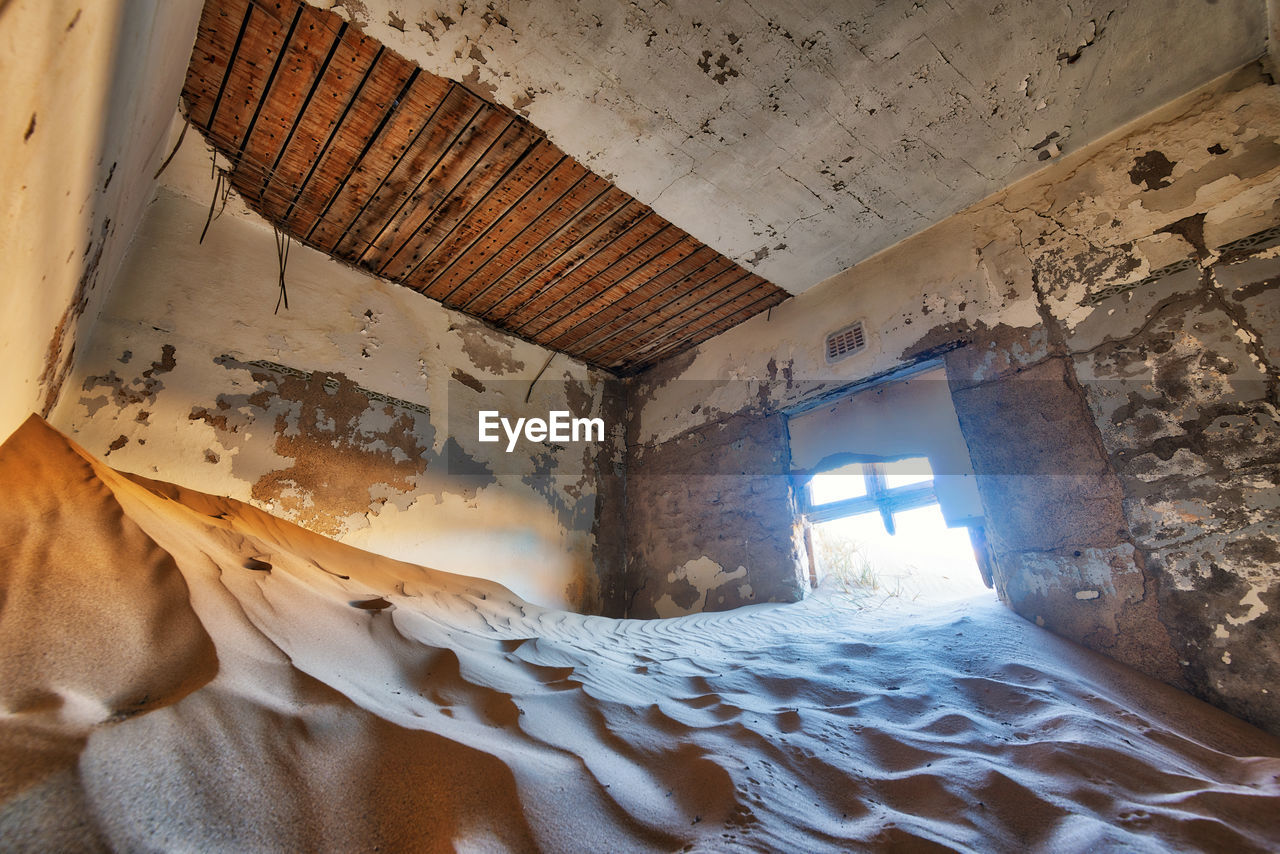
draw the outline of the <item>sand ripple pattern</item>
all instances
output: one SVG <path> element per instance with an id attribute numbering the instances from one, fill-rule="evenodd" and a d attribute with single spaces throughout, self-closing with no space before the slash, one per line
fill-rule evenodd
<path id="1" fill-rule="evenodd" d="M 972 601 L 941 612 L 897 608 L 861 613 L 828 598 L 661 621 L 615 621 L 538 608 L 494 584 L 380 558 L 326 540 L 237 502 L 115 473 L 42 424 L 30 422 L 0 452 L 0 479 L 9 489 L 47 492 L 1 519 L 7 562 L 1 582 L 0 846 L 9 850 L 230 851 L 1063 851 L 1274 850 L 1280 846 L 1280 742 L 1202 703 L 1031 626 L 994 603 Z M 14 605 L 42 610 L 15 635 Z M 52 507 L 74 531 L 46 532 Z M 97 597 L 88 613 L 74 603 L 86 587 Z M 127 583 L 131 567 L 146 567 L 146 584 Z M 56 640 L 69 635 L 92 640 L 78 646 Z"/>

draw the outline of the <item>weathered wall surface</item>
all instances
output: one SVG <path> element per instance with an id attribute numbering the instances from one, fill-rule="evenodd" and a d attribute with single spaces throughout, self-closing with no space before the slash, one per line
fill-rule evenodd
<path id="1" fill-rule="evenodd" d="M 348 268 L 304 247 L 292 246 L 285 274 L 289 306 L 276 313 L 279 271 L 272 231 L 232 203 L 199 243 L 208 207 L 166 186 L 149 209 L 116 287 L 52 421 L 113 466 L 244 500 L 324 534 L 375 552 L 502 582 L 535 603 L 599 611 L 599 570 L 613 575 L 619 538 L 606 535 L 612 520 L 601 516 L 600 487 L 617 492 L 621 458 L 617 441 L 520 445 L 513 454 L 477 441 L 477 410 L 494 409 L 511 418 L 567 410 L 584 417 L 600 416 L 611 377 L 557 355 L 524 399 L 550 352 L 495 331 L 406 289 Z M 210 194 L 208 155 L 189 136 L 171 178 L 181 188 L 198 187 L 191 175 L 200 172 Z"/>
<path id="2" fill-rule="evenodd" d="M 1280 314 L 1280 228 L 1259 243 L 1220 251 L 1222 236 L 1197 251 L 1197 265 L 1121 297 L 1112 297 L 1097 304 L 1110 315 L 1072 328 L 1065 336 L 1107 450 L 1124 487 L 1124 507 L 1139 559 L 1154 570 L 1159 609 L 1188 683 L 1204 696 L 1252 720 L 1280 725 L 1275 686 L 1280 683 L 1280 434 L 1276 337 Z"/>
<path id="3" fill-rule="evenodd" d="M 790 457 L 785 421 L 781 415 L 745 411 L 720 422 L 699 426 L 665 443 L 628 442 L 625 601 L 610 611 L 620 617 L 668 617 L 695 612 L 725 610 L 756 602 L 796 601 L 803 596 L 807 575 L 802 535 L 797 525 L 789 472 Z"/>
<path id="4" fill-rule="evenodd" d="M 924 358 L 944 357 L 956 407 L 978 478 L 1002 596 L 1025 617 L 1194 692 L 1273 731 L 1280 730 L 1277 606 L 1280 602 L 1280 474 L 1276 352 L 1280 302 L 1280 92 L 1252 65 L 1164 108 L 1127 129 L 697 348 L 675 364 L 638 378 L 633 391 L 635 443 L 660 447 L 714 424 L 732 441 L 739 413 L 769 414 Z M 823 335 L 858 318 L 868 327 L 867 350 L 832 367 L 824 364 Z M 757 515 L 789 513 L 787 499 L 766 496 Z M 700 557 L 690 550 L 668 556 L 675 563 Z"/>
<path id="5" fill-rule="evenodd" d="M 998 352 L 1009 343 L 998 336 L 975 335 L 969 347 L 947 354 L 954 403 L 974 464 L 985 514 L 985 529 L 996 558 L 993 574 L 1000 596 L 1025 618 L 1177 685 L 1183 683 L 1166 628 L 1158 621 L 1153 574 L 1146 572 L 1125 520 L 1121 484 L 1108 459 L 1093 418 L 1066 359 L 1046 347 L 1015 368 L 993 372 L 973 371 L 972 353 L 985 347 Z"/>
<path id="6" fill-rule="evenodd" d="M 5 259 L 0 301 L 0 435 L 6 436 L 33 411 L 48 415 L 63 389 L 85 327 L 91 327 L 154 188 L 153 174 L 166 154 L 164 146 L 196 30 L 201 0 L 14 0 L 0 4 L 0 70 L 5 104 L 0 113 L 0 258 Z"/>

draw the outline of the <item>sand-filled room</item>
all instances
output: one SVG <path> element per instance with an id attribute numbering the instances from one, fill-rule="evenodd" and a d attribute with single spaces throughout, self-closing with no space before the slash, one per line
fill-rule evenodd
<path id="1" fill-rule="evenodd" d="M 0 299 L 0 852 L 1271 852 L 1280 850 L 1280 2 L 1273 0 L 914 1 L 818 0 L 0 0 Z"/>

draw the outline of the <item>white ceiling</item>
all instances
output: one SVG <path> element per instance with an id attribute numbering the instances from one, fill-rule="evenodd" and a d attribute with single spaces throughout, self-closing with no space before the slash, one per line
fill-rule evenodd
<path id="1" fill-rule="evenodd" d="M 456 0 L 311 0 L 345 15 L 381 41 L 428 69 L 524 113 L 560 147 L 702 241 L 796 294 L 1098 137 L 1266 51 L 1266 0 L 1059 0 L 832 2 L 828 0 L 671 0 L 531 0 L 527 2 Z"/>

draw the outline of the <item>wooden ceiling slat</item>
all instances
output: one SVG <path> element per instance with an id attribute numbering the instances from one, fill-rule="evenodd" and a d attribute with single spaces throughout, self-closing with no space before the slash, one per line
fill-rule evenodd
<path id="1" fill-rule="evenodd" d="M 552 347 L 572 347 L 575 352 L 585 344 L 584 339 L 599 331 L 603 325 L 618 317 L 620 303 L 638 301 L 635 295 L 660 282 L 669 285 L 681 279 L 681 270 L 692 270 L 704 263 L 699 256 L 706 247 L 687 235 L 678 242 L 643 266 L 581 305 L 541 332 L 541 336 Z"/>
<path id="2" fill-rule="evenodd" d="M 387 156 L 403 149 L 407 146 L 379 145 L 389 126 L 399 117 L 403 119 L 407 111 L 401 107 L 420 76 L 420 69 L 414 68 L 397 97 L 387 106 L 377 127 L 367 136 L 363 148 L 350 164 L 346 176 L 335 185 L 326 202 L 304 235 L 304 241 L 315 246 L 317 241 L 316 232 L 320 231 L 322 236 L 338 227 L 333 208 L 346 196 L 345 203 L 339 210 L 346 214 L 359 207 L 359 201 L 353 201 L 351 197 L 363 198 L 369 195 L 367 185 L 370 181 L 376 181 L 383 172 L 379 170 L 375 173 L 365 162 L 371 151 L 378 151 Z M 343 221 L 350 221 L 345 216 Z"/>
<path id="3" fill-rule="evenodd" d="M 183 89 L 187 117 L 231 164 L 231 184 L 250 206 L 293 237 L 536 342 L 574 354 L 603 367 L 633 372 L 675 353 L 784 299 L 785 293 L 706 246 L 570 158 L 514 112 L 414 66 L 332 13 L 297 0 L 206 0 Z"/>
<path id="4" fill-rule="evenodd" d="M 238 162 L 244 159 L 247 148 L 257 128 L 265 107 L 270 103 L 277 103 L 280 98 L 272 98 L 272 89 L 275 84 L 284 60 L 292 45 L 298 26 L 304 15 L 306 6 L 299 6 L 291 18 L 288 28 L 279 44 L 274 49 L 275 58 L 256 98 L 253 113 L 240 139 L 234 160 Z"/>
<path id="5" fill-rule="evenodd" d="M 782 292 L 762 287 L 763 280 L 753 273 L 716 289 L 700 294 L 701 298 L 687 307 L 684 311 L 670 317 L 641 334 L 624 343 L 618 350 L 637 349 L 647 346 L 659 338 L 667 339 L 670 331 L 686 331 L 709 319 L 718 320 L 736 312 L 749 305 L 765 293 Z"/>
<path id="6" fill-rule="evenodd" d="M 576 331 L 572 342 L 575 352 L 585 352 L 607 338 L 611 338 L 625 327 L 649 322 L 661 304 L 662 298 L 674 293 L 688 293 L 692 289 L 697 289 L 727 268 L 734 269 L 736 265 L 705 245 L 698 244 L 696 250 L 663 273 L 653 276 L 649 281 L 616 299 L 608 305 L 593 312 Z"/>
<path id="7" fill-rule="evenodd" d="M 320 70 L 320 63 L 315 56 L 327 55 L 337 36 L 337 28 L 331 27 L 331 20 L 310 6 L 301 6 L 299 18 L 285 49 L 277 52 L 277 64 L 268 89 L 259 103 L 257 120 L 241 140 L 238 152 L 230 158 L 237 167 L 236 173 L 245 189 L 254 198 L 259 197 L 265 180 L 256 184 L 248 178 L 255 175 L 265 177 L 275 170 L 278 158 L 303 108 L 304 97 L 311 89 Z"/>
<path id="8" fill-rule="evenodd" d="M 612 325 L 608 334 L 593 341 L 582 341 L 588 347 L 582 352 L 605 358 L 624 347 L 637 336 L 661 327 L 668 321 L 705 301 L 715 298 L 727 289 L 744 282 L 748 288 L 756 287 L 755 282 L 746 282 L 751 275 L 722 255 L 709 276 L 692 288 L 662 291 L 631 309 L 629 321 L 625 316 Z"/>
<path id="9" fill-rule="evenodd" d="M 309 21 L 303 38 L 295 43 L 295 47 L 316 46 L 322 59 L 295 63 L 286 59 L 286 81 L 283 90 L 287 94 L 271 100 L 278 102 L 279 124 L 284 138 L 276 144 L 274 152 L 268 156 L 256 155 L 252 160 L 242 159 L 234 165 L 233 177 L 238 191 L 260 204 L 265 203 L 273 181 L 277 180 L 281 167 L 301 124 L 302 116 L 307 113 L 343 44 L 348 25 L 344 20 L 335 30 L 326 19 L 325 27 L 313 29 Z M 297 189 L 296 182 L 288 188 L 272 191 L 272 198 L 292 198 Z M 298 100 L 296 93 L 302 91 L 306 93 Z"/>
<path id="10" fill-rule="evenodd" d="M 724 257 L 690 237 L 691 251 L 665 269 L 654 273 L 647 280 L 638 284 L 628 283 L 625 289 L 615 288 L 608 302 L 603 304 L 590 304 L 584 307 L 585 316 L 572 326 L 575 349 L 583 349 L 611 328 L 625 321 L 634 309 L 645 304 L 650 296 L 665 292 L 678 285 L 692 285 L 701 280 L 699 276 L 711 264 Z M 547 342 L 553 346 L 562 342 L 563 334 Z"/>
<path id="11" fill-rule="evenodd" d="M 752 296 L 760 294 L 748 303 L 745 297 L 739 301 L 741 307 L 725 315 L 712 325 L 699 327 L 680 339 L 655 352 L 660 359 L 708 340 L 733 327 L 780 304 L 790 297 L 787 293 L 777 288 L 754 289 Z"/>
<path id="12" fill-rule="evenodd" d="M 638 343 L 613 360 L 611 366 L 624 368 L 651 360 L 693 345 L 714 335 L 785 299 L 787 295 L 779 289 L 762 288 L 756 284 L 735 297 L 705 310 L 682 325 L 675 326 L 666 333 L 659 334 L 655 332 L 645 336 L 647 343 Z"/>
<path id="13" fill-rule="evenodd" d="M 469 246 L 449 252 L 443 267 L 434 272 L 419 267 L 409 279 L 425 283 L 417 287 L 428 295 L 452 305 L 461 304 L 474 289 L 458 294 L 459 290 L 485 268 L 492 272 L 497 267 L 489 267 L 540 220 L 557 216 L 557 206 L 591 174 L 566 156 L 532 188 L 514 209 L 491 221 Z"/>
<path id="14" fill-rule="evenodd" d="M 597 215 L 586 233 L 570 232 L 553 241 L 534 257 L 527 259 L 494 284 L 484 299 L 477 299 L 476 310 L 500 324 L 519 311 L 527 303 L 539 298 L 555 284 L 585 263 L 648 215 L 648 208 L 615 188 L 611 188 L 604 199 L 595 206 Z"/>
<path id="15" fill-rule="evenodd" d="M 332 142 L 325 147 L 311 181 L 305 181 L 290 225 L 296 232 L 305 236 L 311 234 L 322 217 L 326 215 L 335 197 L 357 167 L 368 149 L 368 144 L 389 120 L 397 102 L 418 72 L 416 67 L 388 52 L 384 52 L 377 57 L 337 127 Z"/>
<path id="16" fill-rule="evenodd" d="M 410 287 L 414 286 L 410 278 L 424 256 L 465 217 L 469 210 L 484 200 L 496 186 L 532 154 L 540 137 L 526 124 L 510 120 L 498 135 L 463 172 L 455 162 L 443 174 L 443 183 L 452 185 L 443 198 L 421 221 L 400 247 L 389 256 L 379 272 Z"/>
<path id="17" fill-rule="evenodd" d="M 482 103 L 479 110 L 454 138 L 430 172 L 424 176 L 414 192 L 368 249 L 369 267 L 396 281 L 419 260 L 414 255 L 422 232 L 438 226 L 446 216 L 457 213 L 461 202 L 452 194 L 462 189 L 465 182 L 474 187 L 475 180 L 469 181 L 475 168 L 483 162 L 493 148 L 500 146 L 510 153 L 513 148 L 523 149 L 520 129 L 505 112 L 494 109 Z"/>
<path id="18" fill-rule="evenodd" d="M 405 278 L 412 287 L 439 300 L 450 290 L 446 284 L 436 288 L 437 281 L 459 263 L 467 264 L 479 252 L 478 247 L 489 244 L 504 230 L 508 223 L 530 215 L 531 208 L 545 193 L 550 182 L 560 183 L 573 172 L 573 163 L 556 146 L 540 138 L 506 179 L 493 185 L 481 203 L 474 206 L 429 248 L 425 249 L 421 259 Z"/>
<path id="19" fill-rule="evenodd" d="M 203 8 L 197 25 L 196 40 L 184 79 L 181 96 L 188 119 L 194 122 L 198 115 L 200 119 L 199 127 L 203 127 L 216 96 L 216 89 L 226 70 L 224 58 L 230 49 L 230 42 L 224 42 L 219 24 L 230 16 L 224 10 L 220 10 L 213 4 L 206 4 Z"/>
<path id="20" fill-rule="evenodd" d="M 593 334 L 590 341 L 583 341 L 593 351 L 633 328 L 642 325 L 648 328 L 678 312 L 681 305 L 692 305 L 718 292 L 723 287 L 749 274 L 729 259 L 718 255 L 713 261 L 691 273 L 675 286 L 652 290 L 646 297 L 627 307 L 601 329 L 608 333 L 599 337 Z"/>
<path id="21" fill-rule="evenodd" d="M 617 267 L 574 295 L 575 299 L 569 301 L 572 307 L 552 319 L 549 312 L 547 322 L 535 329 L 541 340 L 556 340 L 563 331 L 574 327 L 598 310 L 604 308 L 654 276 L 664 273 L 701 245 L 682 231 L 672 226 L 659 237 L 639 250 Z"/>
<path id="22" fill-rule="evenodd" d="M 275 221 L 283 219 L 301 192 L 308 177 L 313 174 L 327 142 L 337 128 L 339 121 L 378 54 L 377 43 L 362 36 L 353 28 L 345 28 L 326 54 L 329 60 L 321 76 L 316 79 L 304 112 L 298 115 L 284 143 L 273 168 L 268 170 L 265 163 L 235 164 L 233 175 L 236 187 L 250 203 Z"/>
<path id="23" fill-rule="evenodd" d="M 588 173 L 588 178 L 577 184 L 559 207 L 566 216 L 549 217 L 544 221 L 536 221 L 528 239 L 519 241 L 516 247 L 524 252 L 512 260 L 508 257 L 499 257 L 495 265 L 468 284 L 466 296 L 458 299 L 458 309 L 486 316 L 484 308 L 494 304 L 516 276 L 528 277 L 562 255 L 564 250 L 590 234 L 622 206 L 628 199 L 604 180 Z M 503 256 L 514 254 L 504 249 Z"/>
<path id="24" fill-rule="evenodd" d="M 242 30 L 249 25 L 251 12 L 248 0 L 229 0 L 222 4 L 206 4 L 202 11 L 197 31 L 197 40 L 184 84 L 183 96 L 189 105 L 188 118 L 199 128 L 205 128 L 216 104 L 220 101 L 219 95 L 231 70 L 230 57 L 238 51 Z"/>
<path id="25" fill-rule="evenodd" d="M 206 6 L 202 13 L 202 19 L 198 34 L 207 36 L 205 55 L 207 63 L 204 73 L 205 85 L 201 88 L 205 97 L 200 100 L 198 110 L 193 111 L 192 120 L 202 129 L 207 129 L 220 108 L 229 82 L 235 70 L 236 61 L 243 41 L 253 20 L 254 8 L 247 0 L 229 0 L 223 7 L 215 11 Z"/>
<path id="26" fill-rule="evenodd" d="M 394 228 L 402 214 L 408 216 L 406 208 L 418 203 L 420 196 L 428 191 L 425 187 L 427 181 L 471 122 L 482 114 L 483 103 L 461 87 L 451 85 L 444 98 L 428 117 L 407 149 L 383 178 L 372 195 L 363 202 L 344 232 L 328 250 L 333 254 L 360 261 L 389 228 Z"/>
<path id="27" fill-rule="evenodd" d="M 607 186 L 605 182 L 575 162 L 569 161 L 562 180 L 548 181 L 537 198 L 531 198 L 519 214 L 505 219 L 469 257 L 461 259 L 436 285 L 445 294 L 441 299 L 451 305 L 461 307 L 520 262 L 536 247 L 541 245 L 564 225 L 578 218 L 600 195 Z"/>
<path id="28" fill-rule="evenodd" d="M 554 310 L 560 312 L 567 305 L 576 307 L 575 297 L 581 301 L 595 295 L 614 279 L 606 279 L 604 285 L 598 282 L 601 276 L 610 272 L 634 253 L 673 228 L 657 214 L 650 213 L 612 243 L 604 247 L 587 262 L 556 282 L 537 299 L 531 300 L 505 321 L 508 327 L 521 334 L 536 335 L 532 329 L 526 333 L 528 326 L 549 322 L 547 315 Z M 582 292 L 591 287 L 589 292 Z"/>
<path id="29" fill-rule="evenodd" d="M 412 74 L 413 66 L 384 50 L 380 50 L 356 87 L 354 93 L 337 120 L 310 171 L 303 179 L 297 195 L 282 219 L 283 224 L 294 234 L 305 234 L 315 222 L 319 212 L 337 190 L 340 183 L 354 166 L 362 150 L 361 142 L 370 135 Z"/>
<path id="30" fill-rule="evenodd" d="M 400 170 L 406 158 L 411 156 L 423 132 L 433 121 L 439 107 L 447 98 L 451 84 L 433 75 L 419 73 L 412 78 L 405 91 L 384 119 L 384 124 L 369 141 L 378 145 L 368 145 L 361 155 L 355 168 L 330 199 L 326 210 L 307 233 L 307 242 L 331 253 L 354 230 L 358 230 L 363 222 L 363 216 L 375 202 L 382 198 L 388 180 Z"/>
<path id="31" fill-rule="evenodd" d="M 230 72 L 227 76 L 220 101 L 215 103 L 209 122 L 204 128 L 223 147 L 235 151 L 244 137 L 263 97 L 267 78 L 277 59 L 288 25 L 266 15 L 255 6 L 250 6 L 241 38 L 230 60 Z M 250 26 L 256 19 L 257 25 Z"/>
<path id="32" fill-rule="evenodd" d="M 743 295 L 760 289 L 759 278 L 736 267 L 701 287 L 682 295 L 676 304 L 661 311 L 663 316 L 652 319 L 642 327 L 634 328 L 624 333 L 620 332 L 613 342 L 599 351 L 598 357 L 605 363 L 649 345 L 658 339 L 667 340 L 670 333 L 686 328 L 692 323 L 700 322 L 713 306 L 718 307 Z"/>

